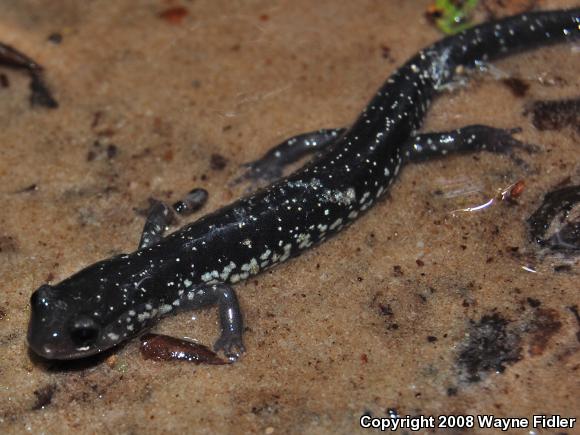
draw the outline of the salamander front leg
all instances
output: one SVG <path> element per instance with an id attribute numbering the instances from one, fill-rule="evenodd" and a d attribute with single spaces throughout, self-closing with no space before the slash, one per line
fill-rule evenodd
<path id="1" fill-rule="evenodd" d="M 261 180 L 269 182 L 281 177 L 284 168 L 309 154 L 326 149 L 347 130 L 344 128 L 337 129 L 323 129 L 298 135 L 290 138 L 272 148 L 257 160 L 244 164 L 247 169 L 245 173 L 234 181 L 235 184 L 245 180 L 251 180 L 255 182 Z"/>
<path id="2" fill-rule="evenodd" d="M 421 134 L 412 137 L 403 148 L 403 157 L 409 162 L 419 162 L 452 154 L 485 151 L 506 154 L 518 164 L 525 166 L 525 162 L 512 152 L 516 149 L 521 149 L 528 152 L 535 152 L 539 149 L 534 145 L 524 143 L 516 139 L 512 135 L 522 130 L 518 128 L 510 129 L 502 129 L 481 125 L 471 125 L 453 131 Z"/>
<path id="3" fill-rule="evenodd" d="M 216 305 L 218 306 L 221 330 L 221 335 L 214 345 L 214 351 L 223 351 L 226 357 L 231 361 L 235 361 L 245 350 L 242 339 L 243 327 L 243 319 L 238 300 L 234 290 L 228 285 L 220 283 L 199 286 L 183 293 L 180 299 L 180 307 L 187 309 L 196 309 Z"/>
<path id="4" fill-rule="evenodd" d="M 7 45 L 0 43 L 0 63 L 13 68 L 22 69 L 26 70 L 29 74 L 31 78 L 30 87 L 32 92 L 30 98 L 31 105 L 40 105 L 49 108 L 54 108 L 58 107 L 58 103 L 54 98 L 44 82 L 43 75 L 43 67 L 30 58 L 22 53 Z"/>
<path id="5" fill-rule="evenodd" d="M 139 249 L 146 248 L 157 243 L 162 239 L 163 235 L 170 225 L 175 219 L 175 217 L 171 209 L 164 203 L 155 199 L 149 210 L 144 226 L 139 244 Z"/>
<path id="6" fill-rule="evenodd" d="M 204 189 L 200 188 L 196 188 L 192 190 L 182 199 L 176 202 L 170 207 L 164 203 L 154 199 L 150 199 L 151 203 L 141 237 L 139 244 L 139 249 L 149 247 L 160 241 L 168 227 L 176 222 L 176 213 L 182 217 L 190 215 L 202 208 L 207 201 L 208 197 L 208 192 Z"/>

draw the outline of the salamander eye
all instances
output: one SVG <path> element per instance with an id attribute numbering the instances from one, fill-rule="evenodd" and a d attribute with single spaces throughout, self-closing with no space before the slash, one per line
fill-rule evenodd
<path id="1" fill-rule="evenodd" d="M 100 328 L 96 321 L 87 315 L 79 315 L 74 320 L 70 328 L 70 334 L 74 343 L 79 346 L 86 346 L 94 343 L 98 339 Z"/>

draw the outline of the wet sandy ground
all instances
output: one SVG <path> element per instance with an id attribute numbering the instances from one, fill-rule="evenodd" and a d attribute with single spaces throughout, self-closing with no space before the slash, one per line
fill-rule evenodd
<path id="1" fill-rule="evenodd" d="M 495 67 L 529 86 L 522 97 L 488 74 L 436 101 L 426 120 L 425 131 L 445 130 L 473 123 L 524 128 L 518 139 L 541 145 L 542 153 L 522 156 L 529 164 L 527 171 L 504 157 L 484 154 L 451 158 L 406 168 L 388 196 L 346 232 L 302 256 L 236 287 L 247 322 L 247 353 L 237 364 L 223 367 L 144 361 L 134 340 L 113 353 L 114 357 L 65 367 L 41 362 L 28 353 L 25 341 L 30 293 L 43 282 L 55 283 L 94 261 L 135 248 L 144 219 L 135 211 L 145 206 L 150 196 L 175 201 L 194 186 L 205 187 L 211 195 L 205 213 L 240 197 L 245 187 L 228 188 L 241 163 L 254 159 L 283 138 L 312 129 L 348 125 L 382 81 L 408 57 L 440 36 L 422 17 L 427 1 L 183 1 L 54 2 L 1 0 L 0 40 L 28 53 L 46 67 L 48 81 L 61 106 L 54 111 L 28 106 L 28 78 L 3 68 L 11 86 L 0 89 L 0 349 L 0 433 L 138 433 L 168 431 L 210 433 L 348 433 L 357 429 L 360 414 L 384 415 L 494 414 L 500 416 L 530 416 L 537 413 L 580 417 L 579 322 L 572 310 L 578 303 L 578 262 L 536 256 L 526 237 L 525 219 L 538 207 L 544 194 L 562 182 L 580 182 L 579 136 L 573 129 L 539 132 L 522 112 L 529 101 L 580 96 L 580 52 L 570 46 L 544 49 L 498 62 Z M 218 332 L 214 310 L 167 317 L 154 331 L 192 337 L 210 345 Z M 479 204 L 518 179 L 525 179 L 526 189 L 514 204 L 500 204 L 478 213 L 451 214 L 453 210 Z M 159 17 L 160 12 L 176 6 L 187 8 L 185 17 Z M 577 1 L 544 1 L 546 7 L 573 6 Z M 212 163 L 212 153 L 227 157 L 225 168 Z M 54 31 L 63 35 L 60 45 L 46 40 Z M 14 193 L 35 183 L 37 191 Z"/>

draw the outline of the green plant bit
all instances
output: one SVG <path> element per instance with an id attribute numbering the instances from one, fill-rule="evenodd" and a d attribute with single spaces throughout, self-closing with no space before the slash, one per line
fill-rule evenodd
<path id="1" fill-rule="evenodd" d="M 429 8 L 427 14 L 435 23 L 438 28 L 445 34 L 450 35 L 460 32 L 472 26 L 470 19 L 470 15 L 477 5 L 478 0 L 436 0 L 434 5 Z"/>

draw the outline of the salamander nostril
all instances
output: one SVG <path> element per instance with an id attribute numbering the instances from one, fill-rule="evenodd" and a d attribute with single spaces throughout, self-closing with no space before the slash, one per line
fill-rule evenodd
<path id="1" fill-rule="evenodd" d="M 74 320 L 70 329 L 70 335 L 75 344 L 79 346 L 85 346 L 95 342 L 98 337 L 100 328 L 96 321 L 87 315 L 79 315 Z"/>
<path id="2" fill-rule="evenodd" d="M 42 306 L 47 306 L 52 296 L 53 296 L 54 290 L 50 285 L 44 284 L 39 287 L 31 296 L 31 307 Z"/>

